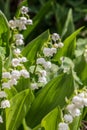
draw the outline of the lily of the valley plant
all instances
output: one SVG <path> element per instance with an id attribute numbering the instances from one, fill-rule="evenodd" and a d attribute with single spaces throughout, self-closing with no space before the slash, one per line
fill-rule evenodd
<path id="1" fill-rule="evenodd" d="M 78 35 L 82 28 L 79 29 L 72 34 L 63 41 L 61 41 L 60 35 L 56 33 L 50 34 L 48 30 L 46 31 L 26 45 L 25 46 L 26 39 L 25 41 L 25 36 L 29 27 L 33 26 L 33 22 L 28 15 L 29 13 L 28 7 L 24 6 L 20 8 L 18 16 L 15 16 L 13 20 L 7 21 L 7 20 L 2 12 L 0 12 L 0 130 L 79 130 L 85 128 L 87 128 L 86 124 L 87 118 L 86 116 L 87 112 L 87 73 L 86 75 L 87 67 L 87 48 L 85 43 L 82 50 L 80 50 L 80 45 L 76 40 L 76 36 Z"/>

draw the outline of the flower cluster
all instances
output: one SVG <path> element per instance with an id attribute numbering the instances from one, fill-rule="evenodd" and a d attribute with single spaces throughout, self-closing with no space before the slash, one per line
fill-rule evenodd
<path id="1" fill-rule="evenodd" d="M 53 33 L 50 40 L 49 39 L 48 44 L 44 45 L 42 48 L 41 53 L 42 51 L 41 55 L 40 52 L 37 57 L 36 64 L 36 66 L 31 66 L 30 68 L 30 72 L 36 74 L 37 75 L 37 79 L 33 78 L 32 77 L 31 83 L 32 81 L 31 86 L 31 88 L 32 90 L 39 89 L 39 87 L 44 87 L 48 82 L 48 81 L 52 80 L 50 78 L 52 74 L 55 75 L 56 75 L 57 71 L 58 71 L 58 67 L 57 65 L 52 63 L 51 60 L 52 57 L 56 54 L 58 49 L 64 47 L 63 46 L 63 43 L 61 42 L 62 43 L 61 47 L 59 46 L 60 42 L 60 40 L 61 40 L 59 35 L 57 33 Z M 34 70 L 31 72 L 32 68 Z"/>
<path id="2" fill-rule="evenodd" d="M 64 119 L 63 122 L 60 122 L 58 128 L 58 130 L 69 130 L 69 124 L 73 122 L 74 118 L 80 116 L 81 114 L 81 112 L 82 108 L 87 107 L 87 92 L 86 91 L 82 91 L 82 92 L 76 94 L 72 99 L 70 104 L 66 107 L 67 112 L 68 113 L 64 115 L 63 118 Z"/>
<path id="3" fill-rule="evenodd" d="M 54 43 L 54 47 L 57 48 L 62 48 L 64 45 L 61 41 L 59 34 L 55 33 L 52 34 L 52 39 Z"/>
<path id="4" fill-rule="evenodd" d="M 20 32 L 21 30 L 25 30 L 26 29 L 26 25 L 32 25 L 32 20 L 28 18 L 28 7 L 23 6 L 20 10 L 20 12 L 22 16 L 17 19 L 18 18 L 14 18 L 14 20 L 10 20 L 9 23 L 10 29 L 11 27 L 12 35 L 11 40 L 12 44 L 11 45 L 12 53 L 12 57 L 11 62 L 8 69 L 6 69 L 4 64 L 8 61 L 5 58 L 3 62 L 2 73 L 1 87 L 0 92 L 0 108 L 2 111 L 0 117 L 0 123 L 3 123 L 3 117 L 2 119 L 3 113 L 3 109 L 11 107 L 10 106 L 10 101 L 7 99 L 6 99 L 8 95 L 6 93 L 4 90 L 7 89 L 11 89 L 11 87 L 17 85 L 19 80 L 21 77 L 26 78 L 30 78 L 30 73 L 29 75 L 28 69 L 27 71 L 24 65 L 24 63 L 28 61 L 26 57 L 24 57 L 21 53 L 21 49 L 20 49 L 24 44 L 24 38 L 22 34 Z"/>
<path id="5" fill-rule="evenodd" d="M 26 30 L 26 26 L 28 25 L 32 25 L 33 23 L 31 19 L 29 18 L 27 12 L 28 14 L 28 7 L 23 6 L 20 10 L 20 13 L 23 15 L 17 19 L 15 17 L 14 20 L 10 20 L 9 23 L 9 24 L 11 28 L 12 29 L 16 29 L 17 28 L 21 31 L 22 30 Z M 26 18 L 26 16 L 27 16 L 27 17 Z"/>

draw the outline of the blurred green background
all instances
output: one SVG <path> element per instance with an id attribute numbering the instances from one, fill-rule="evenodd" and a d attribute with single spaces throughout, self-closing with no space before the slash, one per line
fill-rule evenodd
<path id="1" fill-rule="evenodd" d="M 49 28 L 51 33 L 55 33 L 53 32 L 59 33 L 62 39 L 63 40 L 75 30 L 80 27 L 83 26 L 85 26 L 85 28 L 81 34 L 80 33 L 81 37 L 86 37 L 87 35 L 86 27 L 87 25 L 87 0 L 0 0 L 0 8 L 5 14 L 8 20 L 12 19 L 13 18 L 15 14 L 17 14 L 18 7 L 20 7 L 23 5 L 28 6 L 29 8 L 29 14 L 31 19 L 33 19 L 33 26 L 29 27 L 28 28 L 27 30 L 23 32 L 23 33 L 25 37 L 26 42 L 28 42 L 30 41 Z"/>

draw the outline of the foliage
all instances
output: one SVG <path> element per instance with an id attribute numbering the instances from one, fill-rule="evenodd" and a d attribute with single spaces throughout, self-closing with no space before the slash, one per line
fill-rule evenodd
<path id="1" fill-rule="evenodd" d="M 79 19 L 84 17 L 83 13 L 86 12 L 85 6 L 81 11 L 81 9 L 86 2 L 81 0 L 75 3 L 71 0 L 66 0 L 65 2 L 61 1 L 58 2 L 53 0 L 46 1 L 44 0 L 40 0 L 36 2 L 40 4 L 35 7 L 32 3 L 35 4 L 35 0 L 30 1 L 26 0 L 21 2 L 13 20 L 8 21 L 6 17 L 10 17 L 10 12 L 5 12 L 0 11 L 0 129 L 3 130 L 61 130 L 61 126 L 65 126 L 66 130 L 72 130 L 85 129 L 85 122 L 87 122 L 87 116 L 86 118 L 87 110 L 87 76 L 86 72 L 87 68 L 87 48 L 86 41 L 87 43 L 87 38 L 83 37 L 80 35 L 84 27 L 80 27 L 79 29 L 75 30 L 74 22 L 78 22 Z M 44 19 L 45 23 L 47 20 L 47 27 L 50 27 L 50 22 L 49 20 L 51 16 L 53 17 L 54 13 L 56 22 L 54 27 L 52 29 L 43 31 L 43 26 L 40 30 L 40 25 Z M 33 22 L 28 14 L 28 8 L 23 5 L 28 5 L 28 1 L 32 5 L 30 14 L 33 10 L 34 15 Z M 4 6 L 2 10 L 10 4 L 10 1 L 8 0 Z M 79 18 L 73 17 L 78 11 Z M 51 34 L 51 32 L 56 30 L 59 34 L 55 33 Z M 74 8 L 69 10 L 68 5 Z M 38 9 L 41 4 L 42 6 L 40 10 Z M 5 1 L 1 1 L 2 6 Z M 69 114 L 69 119 L 64 117 L 67 117 Z M 77 4 L 79 6 L 77 9 Z M 40 32 L 41 34 L 37 36 Z"/>

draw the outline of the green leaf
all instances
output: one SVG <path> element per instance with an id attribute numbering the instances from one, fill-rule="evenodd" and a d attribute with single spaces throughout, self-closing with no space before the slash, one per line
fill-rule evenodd
<path id="1" fill-rule="evenodd" d="M 31 64 L 32 63 L 35 62 L 36 56 L 37 58 L 37 53 L 41 48 L 44 43 L 48 41 L 49 37 L 49 31 L 48 30 L 46 31 L 40 35 L 32 41 L 23 49 L 22 53 L 26 58 L 27 56 L 27 58 Z"/>
<path id="2" fill-rule="evenodd" d="M 67 38 L 65 39 L 63 43 L 64 43 L 64 46 L 60 49 L 59 49 L 57 53 L 54 57 L 53 60 L 56 61 L 60 62 L 60 58 L 63 56 L 64 56 L 72 58 L 73 57 L 76 46 L 76 37 L 83 28 L 82 26 L 81 28 L 77 30 Z"/>
<path id="3" fill-rule="evenodd" d="M 17 129 L 22 122 L 23 119 L 27 113 L 29 109 L 33 99 L 34 98 L 30 90 L 28 89 L 25 90 L 19 93 L 12 98 L 11 97 L 10 104 L 11 102 L 11 107 L 6 110 L 6 130 L 17 130 Z"/>
<path id="4" fill-rule="evenodd" d="M 36 34 L 37 37 L 37 32 L 41 22 L 42 22 L 47 13 L 52 9 L 51 4 L 52 4 L 52 0 L 50 0 L 43 5 L 45 6 L 42 6 L 42 7 L 38 13 L 34 18 L 33 21 L 33 25 L 28 27 L 27 30 L 23 32 L 23 34 L 26 40 L 27 37 L 27 40 L 25 41 L 29 41 L 31 40 L 28 40 L 32 38 L 33 39 Z M 37 29 L 37 30 L 36 31 L 36 29 Z M 29 37 L 30 37 L 31 38 L 29 38 Z"/>
<path id="5" fill-rule="evenodd" d="M 6 54 L 8 57 L 9 53 L 9 42 L 10 30 L 7 19 L 6 18 L 4 14 L 0 11 L 0 46 L 6 47 Z"/>
<path id="6" fill-rule="evenodd" d="M 75 29 L 74 26 L 72 13 L 72 9 L 69 9 L 69 10 L 65 24 L 61 35 L 61 38 L 64 39 L 74 32 Z"/>
<path id="7" fill-rule="evenodd" d="M 27 122 L 30 127 L 34 127 L 40 123 L 43 117 L 47 114 L 53 109 L 57 106 L 59 105 L 61 108 L 64 107 L 65 103 L 66 105 L 65 97 L 69 98 L 73 92 L 74 90 L 74 84 L 72 74 L 66 75 L 68 74 L 63 74 L 59 75 L 59 76 L 55 78 L 51 81 L 42 89 L 41 90 L 37 95 L 37 96 L 33 102 L 31 107 L 27 115 Z"/>
<path id="8" fill-rule="evenodd" d="M 58 108 L 56 108 L 53 110 L 44 117 L 41 122 L 41 126 L 44 127 L 45 130 L 57 130 L 58 128 L 58 123 L 61 122 L 61 110 Z"/>

